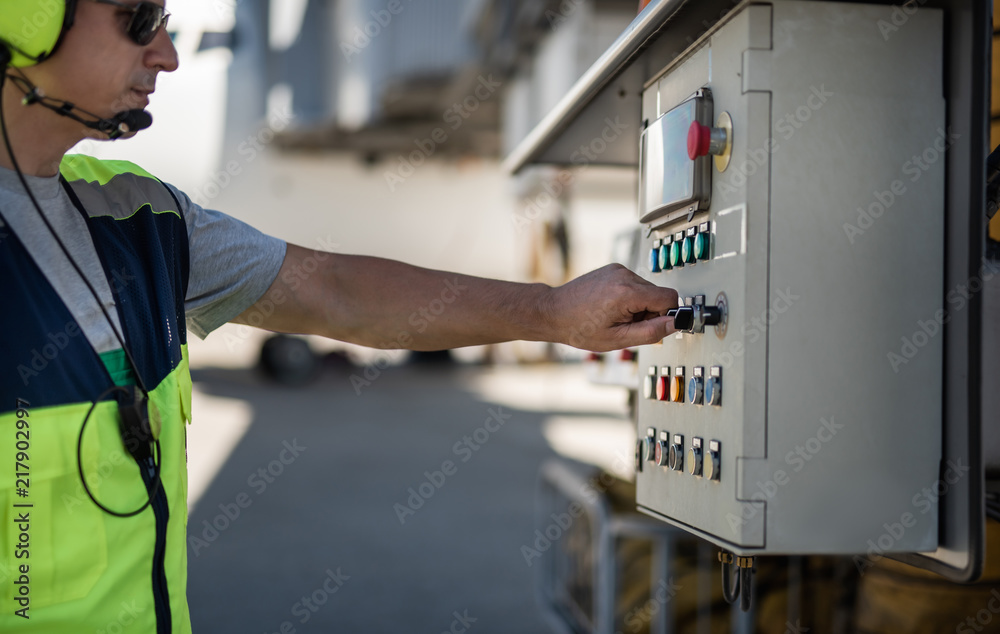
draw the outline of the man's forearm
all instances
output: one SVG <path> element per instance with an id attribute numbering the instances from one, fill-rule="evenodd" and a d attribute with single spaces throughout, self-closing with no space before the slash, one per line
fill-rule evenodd
<path id="1" fill-rule="evenodd" d="M 268 291 L 257 303 L 233 321 L 279 332 L 313 334 L 373 347 L 432 350 L 516 340 L 551 341 L 597 351 L 609 350 L 657 341 L 673 330 L 673 321 L 665 312 L 677 306 L 677 292 L 651 284 L 618 265 L 609 265 L 556 288 L 541 284 L 513 283 L 421 268 L 388 259 L 319 252 L 289 244 L 281 270 Z"/>
<path id="2" fill-rule="evenodd" d="M 547 295 L 552 289 L 544 284 L 519 284 L 421 268 L 400 262 L 375 257 L 336 255 L 328 273 L 335 281 L 335 287 L 343 291 L 325 299 L 326 312 L 318 324 L 316 334 L 378 348 L 404 348 L 416 350 L 435 350 L 520 339 L 531 340 L 548 340 L 553 334 L 544 313 Z"/>
<path id="3" fill-rule="evenodd" d="M 259 325 L 275 331 L 318 335 L 377 348 L 403 348 L 417 350 L 434 350 L 519 339 L 544 340 L 551 338 L 551 330 L 543 313 L 546 297 L 551 288 L 543 284 L 519 284 L 427 269 L 383 258 L 316 252 L 289 244 L 284 264 L 275 281 L 262 300 L 277 308 L 264 319 L 253 307 L 234 321 Z"/>

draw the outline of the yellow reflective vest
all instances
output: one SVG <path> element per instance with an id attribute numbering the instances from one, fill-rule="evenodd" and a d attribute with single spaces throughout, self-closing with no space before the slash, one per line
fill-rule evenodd
<path id="1" fill-rule="evenodd" d="M 191 629 L 186 596 L 186 423 L 190 421 L 191 381 L 188 366 L 184 306 L 189 270 L 187 230 L 177 201 L 163 183 L 133 164 L 68 155 L 60 167 L 62 183 L 74 205 L 84 216 L 114 296 L 124 338 L 149 394 L 150 421 L 160 446 L 160 487 L 148 465 L 140 465 L 124 447 L 115 393 L 98 400 L 111 386 L 135 384 L 135 373 L 121 350 L 98 355 L 50 283 L 12 230 L 0 229 L 0 483 L 0 633 L 41 632 L 48 634 L 100 632 L 189 633 Z M 120 514 L 136 510 L 151 498 L 149 506 L 132 517 L 118 517 L 102 511 L 86 493 L 81 477 L 96 500 Z M 84 429 L 84 418 L 95 405 Z"/>

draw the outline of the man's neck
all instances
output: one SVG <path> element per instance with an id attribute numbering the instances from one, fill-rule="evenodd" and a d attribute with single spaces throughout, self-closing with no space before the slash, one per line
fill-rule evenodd
<path id="1" fill-rule="evenodd" d="M 85 137 L 86 128 L 71 120 L 60 116 L 39 105 L 24 106 L 21 101 L 23 96 L 20 90 L 8 80 L 4 82 L 2 95 L 0 99 L 12 148 L 21 172 L 27 175 L 40 176 L 53 176 L 57 174 L 63 155 L 77 143 Z M 14 163 L 0 137 L 0 167 L 14 170 Z"/>

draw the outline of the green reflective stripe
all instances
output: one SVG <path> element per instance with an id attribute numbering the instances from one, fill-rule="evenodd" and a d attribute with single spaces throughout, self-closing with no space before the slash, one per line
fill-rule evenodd
<path id="1" fill-rule="evenodd" d="M 126 161 L 106 161 L 83 155 L 72 155 L 64 159 L 59 170 L 79 199 L 81 204 L 91 218 L 110 216 L 117 220 L 128 220 L 146 208 L 154 214 L 172 214 L 182 219 L 175 200 L 163 183 L 137 165 Z"/>
<path id="2" fill-rule="evenodd" d="M 122 349 L 105 352 L 100 354 L 100 358 L 115 384 L 121 386 L 133 385 L 136 383 L 134 372 L 128 361 L 127 357 Z"/>
<path id="3" fill-rule="evenodd" d="M 157 178 L 139 166 L 128 161 L 118 160 L 101 160 L 85 155 L 73 154 L 64 156 L 60 166 L 60 172 L 67 181 L 81 180 L 103 186 L 110 182 L 115 176 L 122 174 L 132 174 L 150 179 L 159 182 Z"/>
<path id="4" fill-rule="evenodd" d="M 156 622 L 152 576 L 153 548 L 156 535 L 155 516 L 150 508 L 129 519 L 107 516 L 91 502 L 80 483 L 76 458 L 77 436 L 91 403 L 77 403 L 46 408 L 28 408 L 30 447 L 28 497 L 21 497 L 15 473 L 17 417 L 13 411 L 0 416 L 0 463 L 12 466 L 0 472 L 0 554 L 0 579 L 14 571 L 6 564 L 25 563 L 30 566 L 30 620 L 15 616 L 14 593 L 0 593 L 0 632 L 7 634 L 75 634 L 101 631 L 156 632 Z M 169 508 L 164 564 L 173 623 L 172 634 L 191 634 L 186 592 L 187 570 L 186 524 L 187 520 L 186 422 L 190 405 L 191 388 L 187 347 L 182 347 L 182 361 L 150 392 L 150 411 L 159 422 L 162 480 Z M 92 493 L 109 507 L 123 511 L 139 507 L 148 496 L 134 460 L 126 453 L 119 433 L 117 405 L 111 401 L 98 403 L 84 431 L 81 465 Z M 30 559 L 23 561 L 10 558 L 15 551 L 21 530 L 7 530 L 23 512 L 29 513 Z M 33 507 L 14 507 L 27 502 Z"/>

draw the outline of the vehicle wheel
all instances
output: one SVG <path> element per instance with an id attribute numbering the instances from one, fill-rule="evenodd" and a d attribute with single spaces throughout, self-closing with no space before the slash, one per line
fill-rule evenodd
<path id="1" fill-rule="evenodd" d="M 260 366 L 265 375 L 271 380 L 286 385 L 303 385 L 316 378 L 319 366 L 319 360 L 312 350 L 307 341 L 302 338 L 279 334 L 273 336 L 266 340 L 261 349 Z"/>

